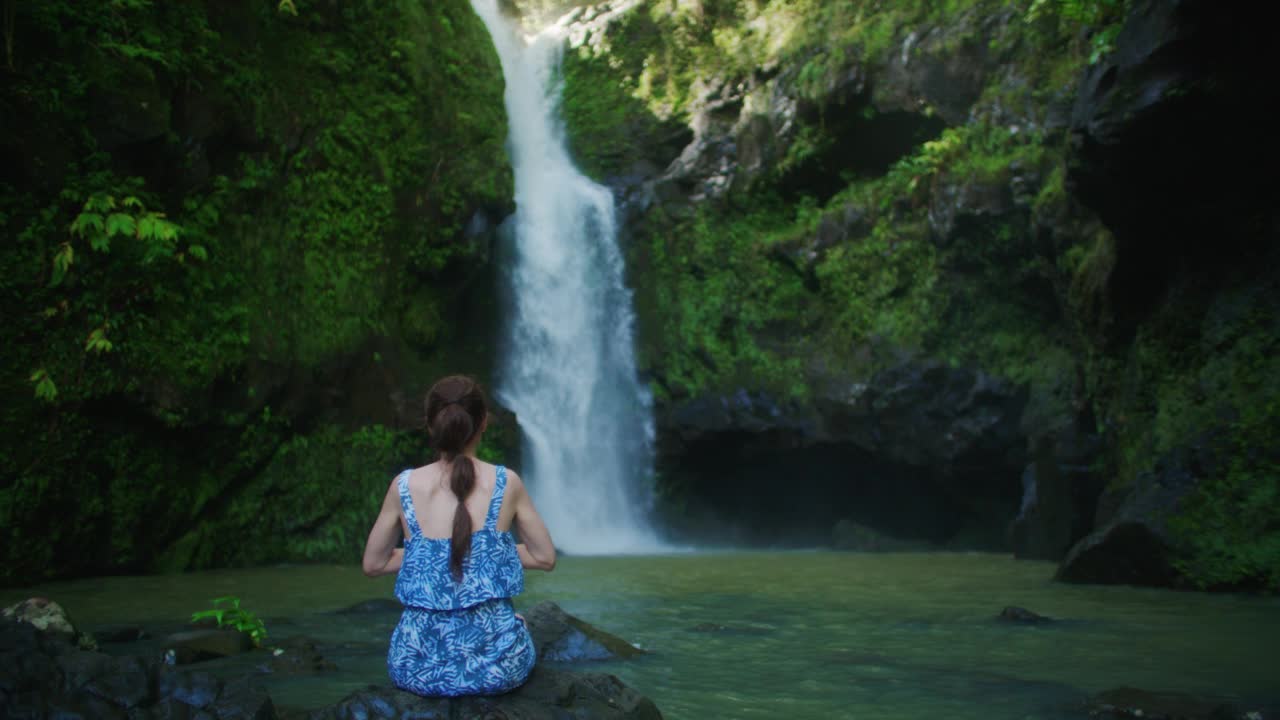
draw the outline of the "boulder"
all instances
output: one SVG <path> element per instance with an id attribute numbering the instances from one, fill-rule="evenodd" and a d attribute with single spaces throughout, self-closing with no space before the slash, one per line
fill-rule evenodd
<path id="1" fill-rule="evenodd" d="M 1210 442 L 1176 449 L 1159 460 L 1151 470 L 1138 473 L 1132 483 L 1124 487 L 1107 488 L 1099 502 L 1096 529 L 1073 546 L 1061 563 L 1056 578 L 1070 582 L 1170 586 L 1178 584 L 1180 576 L 1175 564 L 1178 556 L 1177 543 L 1168 526 L 1168 519 L 1174 515 L 1185 498 L 1194 491 L 1199 479 L 1213 473 L 1217 462 Z"/>
<path id="2" fill-rule="evenodd" d="M 292 637 L 281 642 L 271 649 L 272 657 L 268 667 L 273 673 L 292 675 L 306 675 L 322 673 L 336 669 L 336 665 L 321 654 L 313 640 L 303 637 Z"/>
<path id="3" fill-rule="evenodd" d="M 625 640 L 597 628 L 565 612 L 553 602 L 545 601 L 535 606 L 524 614 L 540 660 L 559 662 L 573 662 L 629 658 L 646 653 Z"/>
<path id="4" fill-rule="evenodd" d="M 65 610 L 56 602 L 46 598 L 36 597 L 12 605 L 0 612 L 4 618 L 29 624 L 39 630 L 64 636 L 68 639 L 73 639 L 78 633 Z"/>
<path id="5" fill-rule="evenodd" d="M 201 629 L 170 635 L 166 640 L 163 655 L 168 664 L 183 664 L 239 654 L 253 649 L 254 644 L 250 634 L 230 629 Z"/>
<path id="6" fill-rule="evenodd" d="M 156 659 L 136 656 L 117 657 L 78 648 L 64 633 L 39 631 L 32 625 L 0 619 L 0 700 L 0 717 L 19 719 L 57 717 L 118 719 L 142 717 L 183 718 L 187 717 L 240 718 L 255 720 L 275 720 L 275 707 L 265 691 L 245 679 L 227 683 L 206 673 L 184 671 L 166 666 Z"/>
<path id="7" fill-rule="evenodd" d="M 114 627 L 101 628 L 93 632 L 93 636 L 96 642 L 100 644 L 112 643 L 114 644 L 135 642 L 148 638 L 149 634 L 144 628 L 134 625 L 126 625 Z"/>
<path id="8" fill-rule="evenodd" d="M 42 597 L 35 597 L 15 604 L 4 609 L 0 614 L 4 619 L 27 623 L 38 630 L 62 636 L 86 649 L 97 649 L 96 641 L 92 636 L 81 633 L 76 628 L 64 608 L 56 602 Z"/>
<path id="9" fill-rule="evenodd" d="M 1243 709 L 1226 700 L 1172 692 L 1154 692 L 1128 687 L 1119 687 L 1102 692 L 1090 699 L 1088 703 L 1089 717 L 1104 720 L 1119 720 L 1125 718 L 1141 718 L 1145 720 L 1260 720 L 1264 717 L 1273 717 L 1269 712 L 1265 714 L 1255 709 Z"/>
<path id="10" fill-rule="evenodd" d="M 998 620 L 1008 623 L 1027 624 L 1045 624 L 1055 621 L 1051 618 L 1047 617 L 1018 606 L 1006 606 L 997 617 Z"/>
<path id="11" fill-rule="evenodd" d="M 574 673 L 538 665 L 525 684 L 513 692 L 494 697 L 425 698 L 393 688 L 373 687 L 353 693 L 335 705 L 314 711 L 307 716 L 309 720 L 368 720 L 397 718 L 450 719 L 471 719 L 540 720 L 552 718 L 576 718 L 598 720 L 660 720 L 662 715 L 654 703 L 612 675 L 597 673 Z"/>

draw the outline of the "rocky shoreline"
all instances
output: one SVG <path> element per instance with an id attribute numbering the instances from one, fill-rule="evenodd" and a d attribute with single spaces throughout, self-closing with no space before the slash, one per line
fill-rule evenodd
<path id="1" fill-rule="evenodd" d="M 653 701 L 610 674 L 567 669 L 558 665 L 633 656 L 642 653 L 622 639 L 597 629 L 546 601 L 526 613 L 542 661 L 525 684 L 511 693 L 495 697 L 424 698 L 384 685 L 371 685 L 322 708 L 292 708 L 276 704 L 261 683 L 261 672 L 300 674 L 323 673 L 335 668 L 304 638 L 292 638 L 258 650 L 234 637 L 243 633 L 216 629 L 194 630 L 167 636 L 166 643 L 174 646 L 162 653 L 111 655 L 99 650 L 93 637 L 76 629 L 56 602 L 36 598 L 20 604 L 0 622 L 0 716 L 16 719 L 71 718 L 108 718 L 300 720 L 336 720 L 378 718 L 504 718 L 515 720 L 546 718 L 581 718 L 659 720 L 663 716 Z M 226 679 L 199 668 L 203 660 L 242 652 L 265 656 L 260 671 Z M 146 632 L 138 629 L 123 640 L 133 643 Z M 397 610 L 392 603 L 381 603 L 373 611 Z"/>
<path id="2" fill-rule="evenodd" d="M 76 629 L 60 605 L 39 597 L 9 608 L 0 623 L 0 717 L 18 719 L 68 718 L 313 720 L 429 719 L 544 720 L 660 720 L 663 716 L 654 701 L 611 674 L 584 670 L 592 661 L 632 659 L 649 653 L 564 611 L 552 602 L 542 602 L 524 612 L 541 659 L 528 681 L 514 692 L 495 697 L 423 698 L 383 684 L 363 686 L 335 702 L 316 707 L 295 707 L 275 701 L 263 684 L 268 674 L 327 674 L 336 668 L 305 637 L 294 636 L 252 650 L 229 642 L 216 651 L 206 644 L 204 653 L 156 653 L 154 648 L 222 631 L 209 629 L 169 634 L 159 646 L 138 640 L 162 629 L 116 628 L 87 634 Z M 1264 720 L 1277 717 L 1277 707 L 1242 706 L 1238 698 L 1151 691 L 1121 686 L 1082 698 L 1053 717 L 1176 720 Z M 1080 620 L 1048 617 L 1023 607 L 1007 606 L 990 621 L 1015 633 L 1060 632 L 1079 625 Z M 229 676 L 213 671 L 209 659 L 221 651 L 262 660 L 254 670 Z M 398 613 L 398 602 L 374 599 L 337 612 L 336 616 Z M 704 623 L 690 630 L 705 633 L 751 634 L 751 629 Z M 129 654 L 112 654 L 97 649 L 97 644 L 140 648 Z"/>

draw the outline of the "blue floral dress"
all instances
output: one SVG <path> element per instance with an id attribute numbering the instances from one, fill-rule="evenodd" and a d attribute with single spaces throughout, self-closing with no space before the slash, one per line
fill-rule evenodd
<path id="1" fill-rule="evenodd" d="M 409 532 L 395 590 L 405 609 L 391 640 L 388 663 L 390 677 L 397 687 L 423 696 L 491 695 L 507 692 L 523 684 L 532 670 L 537 655 L 530 634 L 515 614 L 510 598 L 523 591 L 523 571 L 511 532 L 498 532 L 496 525 L 506 485 L 506 469 L 498 465 L 495 486 L 483 528 L 473 533 L 470 553 L 464 562 L 462 582 L 455 582 L 449 570 L 450 539 L 422 537 L 408 488 L 409 469 L 397 477 L 399 495 Z"/>

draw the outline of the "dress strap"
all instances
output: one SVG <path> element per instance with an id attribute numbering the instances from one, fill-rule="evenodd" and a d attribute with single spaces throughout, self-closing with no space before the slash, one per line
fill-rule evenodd
<path id="1" fill-rule="evenodd" d="M 411 496 L 409 492 L 408 481 L 412 471 L 411 469 L 406 469 L 397 477 L 398 490 L 402 508 L 410 534 L 410 538 L 415 537 L 419 531 L 419 526 L 417 521 Z"/>
<path id="2" fill-rule="evenodd" d="M 496 530 L 496 526 L 499 516 L 506 484 L 506 473 L 505 466 L 499 465 L 496 468 L 495 485 L 492 498 L 488 508 L 485 523 L 485 528 L 489 530 Z"/>

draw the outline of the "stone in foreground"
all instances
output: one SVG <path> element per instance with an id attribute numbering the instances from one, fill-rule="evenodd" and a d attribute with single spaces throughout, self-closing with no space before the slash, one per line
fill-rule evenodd
<path id="1" fill-rule="evenodd" d="M 1130 718 L 1140 718 L 1144 720 L 1262 720 L 1273 717 L 1271 709 L 1243 709 L 1225 700 L 1195 696 L 1173 692 L 1154 692 L 1128 687 L 1120 687 L 1105 691 L 1092 698 L 1089 703 L 1089 717 L 1104 720 L 1120 720 Z"/>
<path id="2" fill-rule="evenodd" d="M 553 602 L 543 601 L 525 613 L 526 620 L 536 648 L 539 660 L 557 662 L 575 662 L 629 658 L 646 653 L 625 640 L 595 627 L 565 612 Z"/>
<path id="3" fill-rule="evenodd" d="M 258 720 L 274 720 L 277 716 L 270 697 L 246 678 L 227 683 L 206 673 L 180 671 L 148 658 L 132 656 L 116 657 L 77 648 L 64 633 L 42 631 L 29 624 L 0 619 L 0 717 L 11 719 L 76 718 L 206 718 Z"/>
<path id="4" fill-rule="evenodd" d="M 662 715 L 652 701 L 625 685 L 616 676 L 599 673 L 574 673 L 541 666 L 536 666 L 527 683 L 511 693 L 493 697 L 425 698 L 400 690 L 384 687 L 374 687 L 354 693 L 338 703 L 309 714 L 307 720 L 376 720 L 396 718 L 413 718 L 421 720 L 587 720 L 660 720 Z"/>

